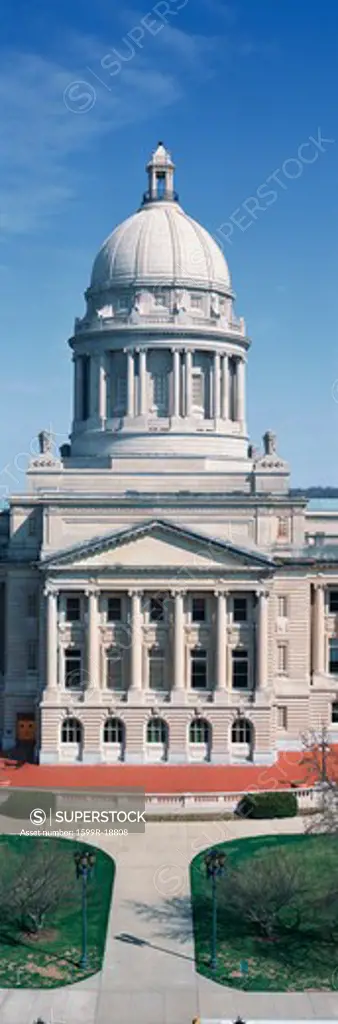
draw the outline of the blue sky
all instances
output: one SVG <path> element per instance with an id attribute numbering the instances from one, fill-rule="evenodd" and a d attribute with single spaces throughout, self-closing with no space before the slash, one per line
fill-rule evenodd
<path id="1" fill-rule="evenodd" d="M 256 445 L 267 428 L 276 430 L 280 453 L 291 462 L 293 485 L 338 484 L 338 387 L 337 302 L 338 154 L 337 85 L 338 7 L 329 0 L 233 0 L 173 0 L 155 5 L 139 2 L 128 8 L 109 0 L 60 2 L 49 7 L 41 0 L 10 0 L 2 16 L 2 49 L 0 69 L 0 120 L 2 155 L 0 178 L 0 324 L 2 344 L 0 466 L 0 496 L 24 488 L 24 461 L 35 448 L 36 433 L 43 428 L 55 430 L 59 444 L 67 441 L 71 412 L 71 360 L 67 342 L 76 315 L 82 315 L 92 261 L 103 239 L 118 222 L 137 208 L 145 183 L 144 164 L 159 138 L 171 149 L 177 166 L 177 185 L 183 207 L 222 242 L 237 295 L 237 313 L 245 317 L 252 342 L 248 378 L 248 415 L 250 438 Z"/>

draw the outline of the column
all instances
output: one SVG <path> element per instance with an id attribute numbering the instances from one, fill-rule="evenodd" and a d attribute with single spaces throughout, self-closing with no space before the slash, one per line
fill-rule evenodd
<path id="1" fill-rule="evenodd" d="M 127 416 L 133 419 L 134 415 L 134 351 L 127 351 Z"/>
<path id="2" fill-rule="evenodd" d="M 313 616 L 313 635 L 312 639 L 313 659 L 313 672 L 316 674 L 323 674 L 325 671 L 325 650 L 324 641 L 325 637 L 324 633 L 325 615 L 325 593 L 323 584 L 314 584 L 314 591 Z"/>
<path id="3" fill-rule="evenodd" d="M 186 349 L 185 354 L 185 416 L 187 417 L 191 416 L 192 404 L 192 352 Z"/>
<path id="4" fill-rule="evenodd" d="M 173 354 L 173 411 L 172 413 L 174 417 L 180 417 L 180 368 L 181 364 L 180 355 L 180 351 L 177 349 L 172 350 Z"/>
<path id="5" fill-rule="evenodd" d="M 257 669 L 256 684 L 258 689 L 262 689 L 267 685 L 268 679 L 268 594 L 266 591 L 258 592 L 257 638 L 256 639 L 257 648 L 256 652 L 257 662 Z"/>
<path id="6" fill-rule="evenodd" d="M 58 683 L 58 632 L 57 609 L 57 604 L 58 598 L 57 591 L 50 590 L 46 590 L 45 595 L 47 599 L 46 648 L 46 678 L 47 690 L 56 690 Z"/>
<path id="7" fill-rule="evenodd" d="M 142 690 L 142 596 L 142 592 L 138 591 L 133 591 L 128 594 L 131 598 L 131 621 L 130 644 L 130 654 L 131 684 L 130 689 L 133 694 Z"/>
<path id="8" fill-rule="evenodd" d="M 99 369 L 98 392 L 98 408 L 99 418 L 102 420 L 106 420 L 107 416 L 107 376 L 106 357 L 106 353 L 101 353 L 99 357 Z"/>
<path id="9" fill-rule="evenodd" d="M 184 657 L 185 653 L 184 634 L 184 593 L 181 591 L 173 593 L 174 605 L 174 653 L 173 676 L 173 692 L 181 691 L 185 688 L 184 669 Z"/>
<path id="10" fill-rule="evenodd" d="M 220 359 L 220 355 L 217 351 L 214 354 L 213 379 L 213 414 L 215 419 L 219 419 L 221 412 L 221 390 L 220 386 L 221 382 Z"/>
<path id="11" fill-rule="evenodd" d="M 236 421 L 244 423 L 245 419 L 245 364 L 242 358 L 236 361 Z"/>
<path id="12" fill-rule="evenodd" d="M 148 410 L 147 405 L 147 382 L 146 359 L 146 349 L 141 349 L 139 353 L 139 375 L 140 397 L 140 415 L 146 415 Z"/>
<path id="13" fill-rule="evenodd" d="M 88 599 L 88 621 L 87 644 L 87 690 L 99 689 L 99 640 L 98 617 L 98 593 L 94 590 L 85 592 Z"/>
<path id="14" fill-rule="evenodd" d="M 216 592 L 215 594 L 217 601 L 217 622 L 216 627 L 217 631 L 216 642 L 216 691 L 224 691 L 227 686 L 227 594 L 224 592 Z"/>
<path id="15" fill-rule="evenodd" d="M 221 387 L 222 393 L 222 410 L 221 414 L 223 419 L 227 420 L 229 417 L 229 381 L 228 360 L 228 356 L 223 354 L 222 363 Z"/>
<path id="16" fill-rule="evenodd" d="M 83 403 L 83 362 L 82 357 L 73 355 L 74 371 L 74 421 L 77 422 L 82 420 Z"/>

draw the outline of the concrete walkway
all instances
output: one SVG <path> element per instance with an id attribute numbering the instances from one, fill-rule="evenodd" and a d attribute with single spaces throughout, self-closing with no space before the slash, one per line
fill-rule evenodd
<path id="1" fill-rule="evenodd" d="M 322 993 L 248 994 L 226 988 L 197 975 L 194 969 L 193 943 L 188 866 L 192 858 L 199 850 L 219 842 L 247 835 L 303 831 L 301 819 L 276 822 L 225 822 L 148 824 L 145 834 L 101 843 L 102 847 L 116 859 L 117 869 L 103 971 L 88 982 L 49 992 L 13 991 L 0 990 L 0 1024 L 32 1024 L 39 1015 L 47 1024 L 179 1024 L 190 1024 L 194 1016 L 214 1020 L 242 1018 L 300 1020 L 338 1019 L 338 992 Z"/>

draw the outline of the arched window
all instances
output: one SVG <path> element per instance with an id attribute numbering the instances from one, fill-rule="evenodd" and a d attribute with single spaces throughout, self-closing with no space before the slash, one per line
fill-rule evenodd
<path id="1" fill-rule="evenodd" d="M 167 744 L 168 736 L 168 728 L 166 722 L 162 719 L 158 717 L 154 717 L 148 720 L 147 727 L 147 743 L 160 744 Z"/>
<path id="2" fill-rule="evenodd" d="M 61 731 L 61 739 L 62 743 L 76 743 L 80 744 L 82 741 L 82 726 L 78 719 L 69 717 L 65 719 L 62 724 Z"/>
<path id="3" fill-rule="evenodd" d="M 208 721 L 200 717 L 196 717 L 196 718 L 192 720 L 189 730 L 189 743 L 206 744 L 210 743 L 211 729 L 210 725 Z"/>
<path id="4" fill-rule="evenodd" d="M 125 730 L 124 723 L 118 718 L 107 718 L 104 724 L 103 737 L 104 743 L 118 744 L 122 745 L 124 742 Z"/>
<path id="5" fill-rule="evenodd" d="M 331 711 L 331 720 L 333 724 L 338 724 L 338 701 L 334 701 L 332 704 Z"/>
<path id="6" fill-rule="evenodd" d="M 232 733 L 231 735 L 232 743 L 239 744 L 251 744 L 252 736 L 252 725 L 247 719 L 240 717 L 235 720 L 232 726 Z"/>

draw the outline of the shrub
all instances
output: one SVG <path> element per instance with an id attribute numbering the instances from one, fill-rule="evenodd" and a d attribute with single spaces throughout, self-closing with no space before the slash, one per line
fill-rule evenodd
<path id="1" fill-rule="evenodd" d="M 273 792 L 265 792 L 245 795 L 239 802 L 236 809 L 236 814 L 243 818 L 259 819 L 270 818 L 279 818 L 296 816 L 298 811 L 298 806 L 296 794 L 292 792 L 284 792 L 277 791 Z"/>

